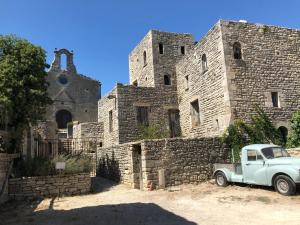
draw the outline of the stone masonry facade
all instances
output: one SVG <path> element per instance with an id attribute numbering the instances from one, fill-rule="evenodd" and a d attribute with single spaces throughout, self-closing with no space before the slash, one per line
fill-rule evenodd
<path id="1" fill-rule="evenodd" d="M 90 192 L 91 184 L 91 179 L 90 174 L 76 174 L 72 175 L 60 175 L 37 177 L 15 178 L 9 180 L 9 198 L 19 200 L 30 198 L 28 199 L 37 198 L 51 197 L 62 196 L 69 196 L 73 195 L 86 194 Z"/>
<path id="2" fill-rule="evenodd" d="M 148 188 L 149 182 L 156 187 L 175 185 L 186 183 L 197 183 L 210 177 L 213 161 L 228 161 L 228 149 L 221 145 L 220 137 L 229 125 L 237 119 L 249 121 L 255 112 L 257 106 L 263 109 L 269 116 L 274 124 L 286 138 L 292 113 L 300 108 L 300 81 L 299 77 L 300 65 L 300 30 L 250 23 L 243 21 L 229 21 L 219 20 L 199 42 L 194 42 L 192 34 L 182 34 L 150 30 L 129 55 L 129 63 L 130 85 L 119 84 L 98 102 L 98 122 L 103 124 L 103 148 L 98 148 L 98 157 L 103 163 L 110 162 L 113 155 L 113 165 L 119 165 L 117 172 L 111 172 L 106 168 L 107 175 L 118 176 L 120 181 L 128 183 L 137 188 Z M 141 133 L 139 127 L 141 125 L 146 126 L 158 125 L 168 131 L 167 139 L 141 141 Z"/>
<path id="3" fill-rule="evenodd" d="M 190 183 L 197 184 L 208 179 L 212 176 L 213 163 L 218 162 L 228 162 L 229 157 L 227 149 L 222 144 L 220 138 L 173 138 L 171 139 L 146 140 L 118 145 L 111 147 L 98 149 L 97 155 L 98 167 L 99 169 L 98 174 L 107 178 L 122 182 L 136 188 L 147 190 L 150 185 L 154 188 L 161 188 Z"/>
<path id="4" fill-rule="evenodd" d="M 251 116 L 255 114 L 255 107 L 259 106 L 268 114 L 276 126 L 287 130 L 289 126 L 288 122 L 293 112 L 299 109 L 300 81 L 298 74 L 299 64 L 300 33 L 298 30 L 243 22 L 227 21 L 219 20 L 199 42 L 194 42 L 191 34 L 180 34 L 151 30 L 134 49 L 129 55 L 130 85 L 119 84 L 98 103 L 98 122 L 103 123 L 104 140 L 103 145 L 107 147 L 139 140 L 140 136 L 137 124 L 139 119 L 138 108 L 142 107 L 146 110 L 147 122 L 151 125 L 160 124 L 167 129 L 172 137 L 172 122 L 178 125 L 176 136 L 195 138 L 196 137 L 216 137 L 221 135 L 234 120 L 239 119 L 250 120 Z M 179 115 L 170 116 L 170 110 Z"/>

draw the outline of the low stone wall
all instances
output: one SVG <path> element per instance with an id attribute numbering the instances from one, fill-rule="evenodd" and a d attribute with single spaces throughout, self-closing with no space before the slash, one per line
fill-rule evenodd
<path id="1" fill-rule="evenodd" d="M 17 178 L 9 179 L 9 198 L 20 200 L 21 199 L 30 198 L 51 197 L 65 195 L 67 196 L 85 194 L 90 192 L 91 184 L 91 178 L 89 173 L 83 173 L 85 174 L 66 175 L 44 176 L 39 177 L 35 177 Z"/>
<path id="2" fill-rule="evenodd" d="M 228 150 L 222 144 L 220 138 L 174 138 L 172 139 L 147 140 L 131 143 L 114 146 L 107 148 L 101 148 L 97 150 L 98 170 L 98 175 L 125 183 L 129 184 L 133 187 L 143 189 L 161 188 L 169 186 L 184 184 L 197 184 L 210 178 L 212 174 L 213 164 L 217 162 L 229 162 Z"/>
<path id="3" fill-rule="evenodd" d="M 295 148 L 291 149 L 288 149 L 289 154 L 294 157 L 300 157 L 300 148 Z"/>
<path id="4" fill-rule="evenodd" d="M 142 144 L 142 156 L 145 160 L 145 164 L 143 166 L 143 181 L 147 181 L 147 183 L 143 182 L 144 188 L 149 187 L 149 183 L 155 187 L 164 187 L 185 184 L 197 184 L 211 178 L 213 170 L 213 164 L 217 162 L 229 162 L 228 150 L 222 145 L 220 138 L 177 138 L 175 139 L 168 139 L 157 141 L 144 141 Z"/>
<path id="5" fill-rule="evenodd" d="M 19 154 L 12 154 L 0 153 L 0 204 L 1 204 L 8 200 L 8 182 L 9 172 L 11 161 L 15 158 L 19 156 Z"/>

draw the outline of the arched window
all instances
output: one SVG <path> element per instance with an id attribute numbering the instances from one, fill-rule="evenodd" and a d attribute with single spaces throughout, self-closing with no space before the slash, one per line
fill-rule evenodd
<path id="1" fill-rule="evenodd" d="M 203 72 L 207 71 L 207 59 L 206 54 L 203 54 L 201 59 L 202 61 L 202 70 Z"/>
<path id="2" fill-rule="evenodd" d="M 288 130 L 286 127 L 282 126 L 281 125 L 278 129 L 279 132 L 282 138 L 282 139 L 284 142 L 285 144 L 287 142 Z"/>
<path id="3" fill-rule="evenodd" d="M 235 42 L 233 45 L 233 53 L 234 59 L 242 59 L 241 44 L 239 42 Z"/>
<path id="4" fill-rule="evenodd" d="M 164 85 L 171 85 L 171 80 L 169 75 L 164 75 Z"/>
<path id="5" fill-rule="evenodd" d="M 67 68 L 67 55 L 65 54 L 61 54 L 60 59 L 60 67 L 62 70 L 66 70 Z"/>
<path id="6" fill-rule="evenodd" d="M 147 55 L 146 51 L 143 52 L 143 56 L 144 66 L 148 65 L 147 64 Z"/>
<path id="7" fill-rule="evenodd" d="M 72 122 L 72 116 L 70 112 L 66 110 L 60 110 L 56 113 L 56 117 L 57 127 L 60 129 L 65 129 L 67 128 L 67 124 L 70 122 Z"/>

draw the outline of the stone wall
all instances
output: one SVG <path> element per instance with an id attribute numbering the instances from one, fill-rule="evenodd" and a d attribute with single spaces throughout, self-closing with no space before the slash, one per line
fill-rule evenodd
<path id="1" fill-rule="evenodd" d="M 224 57 L 220 24 L 218 22 L 199 43 L 195 45 L 189 52 L 176 66 L 177 80 L 177 88 L 180 116 L 181 128 L 183 136 L 192 137 L 200 137 L 217 136 L 221 134 L 230 123 L 230 109 L 227 82 L 225 74 L 225 70 Z M 198 100 L 199 104 L 200 124 L 197 126 L 193 126 L 191 120 L 191 103 Z M 206 55 L 207 65 L 207 69 L 202 68 L 202 58 L 204 54 Z"/>
<path id="2" fill-rule="evenodd" d="M 139 44 L 135 48 L 129 55 L 130 80 L 130 84 L 133 84 L 136 80 L 138 86 L 149 87 L 164 87 L 164 75 L 170 76 L 171 80 L 171 84 L 169 88 L 173 88 L 176 92 L 176 80 L 175 65 L 190 49 L 194 45 L 193 36 L 190 34 L 175 33 L 158 31 L 159 30 L 150 30 L 147 34 Z M 143 55 L 145 51 L 147 56 L 147 62 L 145 66 L 144 62 Z M 160 44 L 162 48 L 162 52 L 158 49 Z M 184 53 L 181 52 L 181 47 L 184 47 Z"/>
<path id="3" fill-rule="evenodd" d="M 300 107 L 300 81 L 299 77 L 300 65 L 300 56 L 299 52 L 300 44 L 300 31 L 298 30 L 273 26 L 257 24 L 228 21 L 221 21 L 222 38 L 226 63 L 226 72 L 230 86 L 230 101 L 233 117 L 248 120 L 255 112 L 254 108 L 257 104 L 265 110 L 277 126 L 288 126 L 288 121 L 291 117 L 291 114 Z M 242 55 L 242 59 L 234 59 L 233 54 L 233 44 L 238 41 L 241 45 Z M 273 107 L 272 103 L 271 92 L 278 92 L 279 100 L 279 107 Z"/>
<path id="4" fill-rule="evenodd" d="M 101 99 L 99 100 L 98 105 L 98 122 L 103 124 L 103 146 L 107 147 L 108 146 L 115 145 L 119 143 L 119 137 L 118 122 L 119 122 L 118 118 L 117 97 L 117 87 L 114 88 L 114 89 Z M 109 113 L 111 112 L 112 120 L 112 129 L 109 128 L 110 124 L 109 117 L 110 117 Z"/>
<path id="5" fill-rule="evenodd" d="M 81 123 L 73 126 L 73 138 L 78 139 L 83 139 L 95 138 L 101 140 L 103 139 L 103 123 L 93 122 L 89 122 L 87 123 Z"/>
<path id="6" fill-rule="evenodd" d="M 143 171 L 144 188 L 148 186 L 151 181 L 154 187 L 167 186 L 171 186 L 183 184 L 197 184 L 211 178 L 213 170 L 213 163 L 220 162 L 228 162 L 228 155 L 227 150 L 221 143 L 220 138 L 196 138 L 192 139 L 176 138 L 174 139 L 168 139 L 156 141 L 144 141 L 142 144 L 142 156 L 145 160 Z M 159 176 L 159 171 L 163 171 L 163 175 Z"/>
<path id="7" fill-rule="evenodd" d="M 147 190 L 151 184 L 153 188 L 157 188 L 184 184 L 197 184 L 210 178 L 212 174 L 213 163 L 218 162 L 228 162 L 227 150 L 221 143 L 220 138 L 174 138 L 170 139 L 146 140 L 103 148 L 98 149 L 97 153 L 98 169 L 98 175 L 122 182 L 136 188 Z"/>
<path id="8" fill-rule="evenodd" d="M 18 199 L 16 200 L 27 198 L 54 197 L 56 196 L 69 195 L 75 195 L 86 194 L 90 192 L 91 185 L 91 181 L 90 174 L 77 174 L 73 175 L 64 175 L 58 176 L 60 175 L 51 176 L 35 177 L 17 178 L 9 179 L 9 195 L 11 199 Z"/>
<path id="9" fill-rule="evenodd" d="M 137 107 L 142 106 L 148 108 L 148 118 L 150 126 L 159 125 L 164 128 L 167 135 L 169 131 L 169 125 L 168 110 L 174 109 L 178 109 L 177 103 L 177 99 L 172 88 L 164 87 L 159 88 L 143 87 L 127 86 L 123 86 L 119 85 L 117 91 L 118 89 L 118 97 L 117 101 L 118 113 L 118 118 L 119 144 L 136 141 L 140 139 L 141 132 L 138 126 L 137 117 Z"/>
<path id="10" fill-rule="evenodd" d="M 103 148 L 99 148 L 97 151 L 97 175 L 102 176 L 115 181 L 120 182 L 131 185 L 133 185 L 133 181 L 132 174 L 133 171 L 132 166 L 132 159 L 131 157 L 133 145 L 132 143 L 127 143 L 129 144 L 117 145 L 111 147 Z"/>

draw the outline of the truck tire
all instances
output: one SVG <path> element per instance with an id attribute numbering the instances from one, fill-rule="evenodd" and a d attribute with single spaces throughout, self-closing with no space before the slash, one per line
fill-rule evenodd
<path id="1" fill-rule="evenodd" d="M 294 195 L 296 191 L 296 185 L 294 181 L 289 177 L 285 175 L 279 175 L 275 177 L 274 182 L 274 186 L 276 191 L 281 194 L 287 196 Z"/>
<path id="2" fill-rule="evenodd" d="M 219 186 L 224 187 L 228 186 L 228 182 L 226 177 L 224 173 L 220 171 L 216 173 L 215 178 L 216 184 Z"/>

